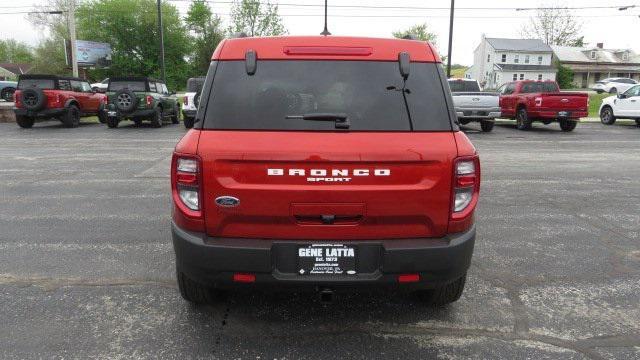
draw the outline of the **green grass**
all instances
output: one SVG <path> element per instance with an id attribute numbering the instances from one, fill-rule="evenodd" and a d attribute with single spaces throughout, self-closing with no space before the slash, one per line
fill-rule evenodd
<path id="1" fill-rule="evenodd" d="M 599 117 L 599 109 L 603 99 L 610 96 L 612 95 L 607 93 L 598 94 L 594 93 L 590 93 L 589 96 L 589 117 Z"/>

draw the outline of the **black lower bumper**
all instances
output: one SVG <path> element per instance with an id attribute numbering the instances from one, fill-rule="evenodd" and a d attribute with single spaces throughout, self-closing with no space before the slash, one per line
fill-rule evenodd
<path id="1" fill-rule="evenodd" d="M 115 116 L 119 118 L 125 118 L 129 119 L 134 118 L 142 118 L 149 117 L 155 114 L 156 109 L 137 109 L 133 111 L 129 112 L 122 112 L 114 110 L 105 109 L 104 111 L 106 112 L 107 116 L 112 116 L 114 115 L 109 115 L 110 111 L 111 113 L 115 112 Z"/>
<path id="2" fill-rule="evenodd" d="M 402 288 L 407 289 L 431 288 L 449 283 L 463 276 L 469 267 L 475 242 L 475 226 L 468 231 L 439 238 L 402 239 L 392 240 L 348 240 L 340 243 L 355 247 L 357 252 L 356 263 L 357 275 L 299 275 L 298 270 L 298 248 L 315 242 L 306 240 L 275 240 L 232 238 L 212 238 L 200 233 L 187 232 L 172 224 L 172 233 L 177 269 L 195 281 L 221 288 L 243 285 L 233 282 L 233 273 L 250 273 L 255 275 L 256 281 L 251 286 L 264 285 L 268 288 L 276 284 L 279 290 L 288 287 L 298 288 L 307 286 L 313 288 L 320 286 L 341 287 L 376 286 L 398 288 L 398 274 L 420 274 L 420 282 L 402 284 Z"/>
<path id="3" fill-rule="evenodd" d="M 183 117 L 186 118 L 194 118 L 196 115 L 197 111 L 195 110 L 182 110 Z"/>
<path id="4" fill-rule="evenodd" d="M 26 109 L 14 109 L 15 116 L 24 116 L 37 119 L 46 119 L 61 116 L 65 114 L 67 110 L 66 108 L 53 108 L 45 109 L 34 111 Z"/>

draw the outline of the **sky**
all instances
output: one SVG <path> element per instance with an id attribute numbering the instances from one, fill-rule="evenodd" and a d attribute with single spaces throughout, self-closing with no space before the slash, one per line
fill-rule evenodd
<path id="1" fill-rule="evenodd" d="M 482 34 L 492 37 L 521 38 L 521 28 L 530 21 L 533 11 L 518 11 L 514 8 L 521 8 L 558 5 L 573 7 L 637 5 L 623 12 L 617 9 L 594 9 L 572 10 L 582 24 L 582 34 L 591 46 L 603 41 L 605 48 L 631 48 L 640 54 L 640 0 L 496 0 L 455 0 L 456 5 L 452 52 L 452 62 L 467 65 L 473 64 L 473 51 L 479 43 Z M 415 24 L 427 23 L 429 27 L 438 37 L 436 46 L 441 54 L 447 54 L 450 0 L 368 0 L 329 0 L 329 30 L 333 35 L 356 36 L 389 37 L 393 31 L 405 29 Z M 35 46 L 46 34 L 42 30 L 34 27 L 26 20 L 25 14 L 9 14 L 13 12 L 21 12 L 40 9 L 54 2 L 46 0 L 0 0 L 0 39 L 15 39 Z M 270 0 L 275 4 L 279 4 L 279 12 L 282 17 L 290 35 L 317 35 L 323 30 L 323 0 Z M 212 10 L 228 23 L 231 0 L 209 1 Z M 187 11 L 190 0 L 170 0 L 184 15 Z M 352 8 L 347 6 L 365 6 Z"/>

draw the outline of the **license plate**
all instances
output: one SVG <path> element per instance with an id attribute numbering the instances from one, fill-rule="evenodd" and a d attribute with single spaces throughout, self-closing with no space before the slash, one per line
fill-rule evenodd
<path id="1" fill-rule="evenodd" d="M 342 244 L 313 244 L 306 246 L 298 247 L 298 266 L 300 275 L 351 275 L 356 274 L 356 249 Z"/>
<path id="2" fill-rule="evenodd" d="M 559 113 L 558 111 L 558 116 L 561 117 L 567 117 L 571 114 L 569 112 L 565 111 L 560 111 Z"/>
<path id="3" fill-rule="evenodd" d="M 117 112 L 115 111 L 108 111 L 108 116 L 116 116 L 117 114 Z"/>

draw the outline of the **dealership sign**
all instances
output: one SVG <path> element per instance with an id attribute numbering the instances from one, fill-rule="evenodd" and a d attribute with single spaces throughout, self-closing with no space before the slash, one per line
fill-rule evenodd
<path id="1" fill-rule="evenodd" d="M 110 44 L 90 41 L 78 40 L 76 42 L 76 53 L 78 66 L 83 67 L 108 68 L 111 64 L 111 56 L 112 52 Z M 67 57 L 67 65 L 71 64 L 70 44 L 65 39 L 65 50 Z"/>

